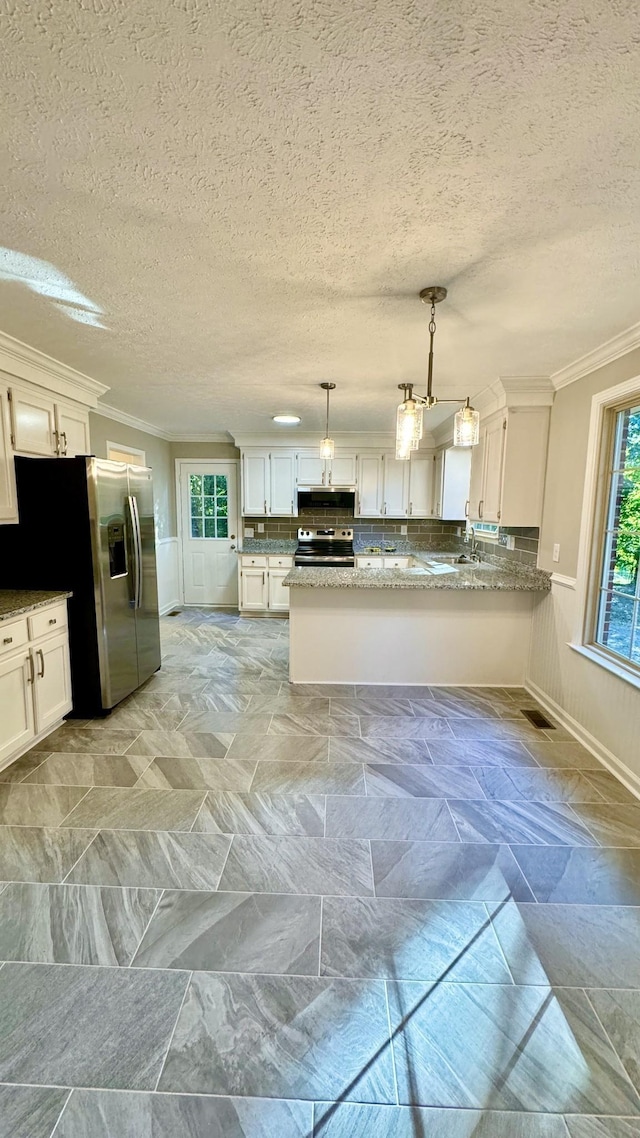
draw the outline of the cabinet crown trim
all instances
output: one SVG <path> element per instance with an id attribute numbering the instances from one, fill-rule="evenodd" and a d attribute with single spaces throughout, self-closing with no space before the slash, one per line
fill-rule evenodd
<path id="1" fill-rule="evenodd" d="M 5 333 L 0 331 L 0 369 L 6 373 L 10 379 L 22 380 L 42 388 L 48 392 L 62 395 L 92 407 L 96 406 L 99 397 L 109 390 L 108 386 L 16 339 Z"/>

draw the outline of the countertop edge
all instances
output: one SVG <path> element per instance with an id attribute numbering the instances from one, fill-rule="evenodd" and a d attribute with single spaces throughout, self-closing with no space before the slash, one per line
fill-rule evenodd
<path id="1" fill-rule="evenodd" d="M 0 590 L 0 624 L 48 606 L 73 596 L 71 591 L 19 590 Z M 2 605 L 5 598 L 14 606 L 4 611 Z M 15 603 L 9 601 L 9 597 L 16 597 Z"/>

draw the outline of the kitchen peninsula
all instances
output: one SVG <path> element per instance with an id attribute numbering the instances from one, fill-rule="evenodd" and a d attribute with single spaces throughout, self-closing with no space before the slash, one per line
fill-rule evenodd
<path id="1" fill-rule="evenodd" d="M 382 569 L 294 568 L 283 581 L 290 590 L 290 677 L 291 683 L 315 683 L 520 686 L 525 678 L 533 614 L 537 602 L 551 587 L 548 573 L 496 560 L 460 564 L 428 554 L 411 558 L 411 567 Z"/>

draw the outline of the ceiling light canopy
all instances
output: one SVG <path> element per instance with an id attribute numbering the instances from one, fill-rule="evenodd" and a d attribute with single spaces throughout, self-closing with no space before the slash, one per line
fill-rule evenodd
<path id="1" fill-rule="evenodd" d="M 322 382 L 320 386 L 326 393 L 326 422 L 325 437 L 321 440 L 320 447 L 320 458 L 333 460 L 334 452 L 335 448 L 334 441 L 329 435 L 329 408 L 330 392 L 336 388 L 336 384 L 329 382 Z"/>
<path id="2" fill-rule="evenodd" d="M 404 401 L 398 406 L 396 420 L 396 459 L 409 460 L 412 451 L 418 448 L 423 432 L 423 411 L 432 409 L 440 403 L 461 403 L 462 399 L 439 399 L 433 395 L 433 347 L 436 328 L 435 317 L 435 305 L 446 298 L 447 290 L 442 286 L 428 286 L 419 293 L 420 299 L 431 306 L 431 314 L 429 326 L 430 340 L 428 363 L 427 390 L 425 396 L 416 395 L 413 390 L 413 384 L 404 383 L 398 385 L 400 390 L 404 391 Z M 479 413 L 470 404 L 468 396 L 464 406 L 454 417 L 454 446 L 471 446 L 479 443 Z"/>
<path id="3" fill-rule="evenodd" d="M 272 420 L 276 423 L 284 425 L 297 425 L 301 420 L 300 416 L 289 414 L 280 414 L 272 416 Z"/>

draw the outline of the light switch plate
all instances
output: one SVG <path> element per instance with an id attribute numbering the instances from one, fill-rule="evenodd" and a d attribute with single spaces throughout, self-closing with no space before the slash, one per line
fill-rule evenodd
<path id="1" fill-rule="evenodd" d="M 560 543 L 555 543 L 553 547 L 553 553 L 552 558 L 555 563 L 559 562 L 560 558 Z"/>

